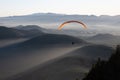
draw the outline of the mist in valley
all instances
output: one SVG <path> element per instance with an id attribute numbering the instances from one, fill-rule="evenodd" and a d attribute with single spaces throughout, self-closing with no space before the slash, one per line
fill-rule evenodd
<path id="1" fill-rule="evenodd" d="M 34 14 L 22 16 L 0 17 L 0 71 L 0 80 L 36 80 L 40 79 L 45 80 L 74 80 L 77 78 L 82 79 L 89 71 L 92 66 L 97 60 L 99 58 L 106 60 L 114 53 L 116 46 L 116 45 L 120 44 L 120 23 L 119 25 L 120 16 L 110 16 L 104 15 L 100 16 L 90 15 L 67 15 L 63 14 L 45 13 L 37 13 L 39 14 Z M 65 21 L 69 20 L 71 19 L 81 21 L 81 20 L 86 24 L 88 28 L 85 30 L 78 24 L 71 24 L 73 23 L 66 25 L 61 31 L 57 30 L 58 26 Z"/>

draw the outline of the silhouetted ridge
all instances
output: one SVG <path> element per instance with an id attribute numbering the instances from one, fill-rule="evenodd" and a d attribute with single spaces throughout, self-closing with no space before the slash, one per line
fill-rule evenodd
<path id="1" fill-rule="evenodd" d="M 38 27 L 37 26 L 30 26 L 30 29 L 28 25 L 27 27 L 26 25 L 25 30 L 23 26 L 22 29 L 13 28 L 9 28 L 2 26 L 0 26 L 0 39 L 7 39 L 20 38 L 29 38 L 39 36 L 44 34 L 41 30 L 37 30 Z M 35 29 L 33 28 L 35 27 Z M 27 31 L 27 29 L 28 29 L 28 30 Z"/>
<path id="2" fill-rule="evenodd" d="M 28 45 L 31 46 L 29 45 L 34 46 L 39 46 L 44 45 L 48 45 L 52 44 L 50 45 L 54 44 L 52 45 L 57 44 L 68 44 L 72 45 L 72 42 L 74 42 L 74 44 L 79 44 L 79 43 L 83 44 L 86 43 L 86 42 L 80 39 L 70 36 L 64 35 L 50 34 L 45 34 L 40 36 L 39 36 L 31 39 L 23 43 L 24 45 Z"/>
<path id="3" fill-rule="evenodd" d="M 99 58 L 96 64 L 94 64 L 92 68 L 85 78 L 82 80 L 120 80 L 120 47 L 118 44 L 116 51 L 116 52 L 117 53 L 113 54 L 112 55 L 108 61 L 99 60 L 101 59 Z"/>
<path id="4" fill-rule="evenodd" d="M 39 49 L 39 50 L 46 47 L 47 48 L 51 47 L 52 49 L 53 45 L 55 48 L 55 46 L 57 47 L 60 46 L 58 47 L 63 46 L 65 47 L 66 45 L 67 47 L 69 46 L 73 46 L 72 43 L 72 42 L 76 43 L 73 45 L 79 45 L 88 44 L 86 42 L 80 39 L 70 36 L 64 35 L 50 34 L 46 34 L 39 36 L 28 40 L 20 43 L 15 44 L 1 48 L 0 47 L 1 56 L 0 57 L 11 55 L 15 53 L 18 54 L 16 53 L 21 52 L 21 54 L 26 51 L 33 51 L 37 49 Z M 11 52 L 11 54 L 8 53 Z"/>
<path id="5" fill-rule="evenodd" d="M 28 25 L 24 26 L 22 25 L 18 25 L 20 26 L 13 27 L 13 28 L 18 30 L 22 32 L 24 35 L 24 37 L 35 37 L 45 34 L 44 31 L 43 33 L 44 28 L 42 28 L 36 25 Z"/>
<path id="6" fill-rule="evenodd" d="M 39 31 L 45 28 L 42 28 L 36 25 L 30 25 L 22 26 L 24 25 L 20 25 L 13 28 L 16 28 L 14 29 L 23 30 L 39 30 Z"/>
<path id="7" fill-rule="evenodd" d="M 106 39 L 110 39 L 115 38 L 117 37 L 111 34 L 98 34 L 94 36 L 89 38 L 89 40 L 100 40 L 103 39 L 101 40 Z"/>
<path id="8" fill-rule="evenodd" d="M 14 29 L 5 27 L 4 26 L 0 26 L 0 39 L 4 39 L 17 38 L 24 36 L 23 35 L 20 31 L 19 33 L 19 30 Z"/>
<path id="9" fill-rule="evenodd" d="M 81 56 L 92 59 L 96 59 L 95 60 L 99 57 L 106 60 L 107 59 L 110 57 L 114 50 L 112 47 L 110 47 L 103 45 L 87 45 L 89 46 L 85 46 L 76 50 L 72 52 L 71 53 L 75 55 Z"/>

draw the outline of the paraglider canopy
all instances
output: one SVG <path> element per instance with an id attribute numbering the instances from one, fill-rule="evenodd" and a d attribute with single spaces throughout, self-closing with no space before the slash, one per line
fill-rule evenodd
<path id="1" fill-rule="evenodd" d="M 77 23 L 81 24 L 84 29 L 88 28 L 87 27 L 83 22 L 79 21 L 71 20 L 72 21 L 67 21 L 61 24 L 58 28 L 58 30 L 61 30 L 66 24 L 71 23 Z"/>

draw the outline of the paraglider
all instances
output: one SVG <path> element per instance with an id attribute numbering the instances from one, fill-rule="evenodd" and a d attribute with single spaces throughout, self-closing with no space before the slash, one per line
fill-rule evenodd
<path id="1" fill-rule="evenodd" d="M 67 21 L 61 24 L 58 28 L 58 30 L 61 30 L 66 24 L 71 23 L 76 23 L 81 24 L 84 29 L 87 29 L 87 27 L 84 23 L 80 21 L 70 20 L 71 21 Z M 71 42 L 72 45 L 76 44 L 74 43 L 76 42 Z"/>
<path id="2" fill-rule="evenodd" d="M 72 45 L 76 44 L 74 43 L 76 42 L 72 42 Z"/>
<path id="3" fill-rule="evenodd" d="M 71 20 L 72 21 L 67 21 L 61 24 L 58 28 L 58 30 L 61 30 L 64 26 L 65 25 L 69 23 L 78 23 L 82 25 L 82 27 L 86 29 L 87 27 L 83 22 L 79 21 Z"/>

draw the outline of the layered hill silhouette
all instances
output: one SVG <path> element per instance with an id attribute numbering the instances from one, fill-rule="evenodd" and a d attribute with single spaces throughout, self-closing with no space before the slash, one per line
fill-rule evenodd
<path id="1" fill-rule="evenodd" d="M 114 50 L 111 48 L 106 46 L 98 45 L 88 45 L 90 46 L 86 46 L 82 48 L 77 49 L 58 58 L 54 59 L 53 60 L 48 62 L 49 63 L 45 65 L 41 67 L 42 66 L 38 66 L 30 70 L 20 74 L 14 76 L 8 79 L 9 80 L 40 80 L 38 79 L 47 80 L 69 80 L 67 79 L 71 80 L 75 80 L 77 78 L 82 79 L 89 70 L 93 63 L 95 63 L 97 59 L 94 59 L 100 57 L 104 59 L 105 58 L 109 58 L 106 56 L 104 57 L 105 53 L 107 55 L 113 54 L 112 53 Z M 98 53 L 100 50 L 101 54 L 99 53 Z M 98 52 L 96 52 L 97 49 Z M 83 55 L 84 54 L 86 55 Z"/>
<path id="2" fill-rule="evenodd" d="M 111 34 L 98 34 L 88 39 L 93 40 L 97 40 L 104 39 L 108 39 L 106 40 L 114 38 L 115 36 Z"/>
<path id="3" fill-rule="evenodd" d="M 114 50 L 113 48 L 107 46 L 101 45 L 94 45 L 87 42 L 81 39 L 74 37 L 66 35 L 54 34 L 51 32 L 53 34 L 46 33 L 43 31 L 48 31 L 38 26 L 33 25 L 29 25 L 27 26 L 20 26 L 13 28 L 9 28 L 2 26 L 0 27 L 1 29 L 0 30 L 1 34 L 0 35 L 1 39 L 5 39 L 24 38 L 28 38 L 28 40 L 26 40 L 23 42 L 21 42 L 0 48 L 0 79 L 3 80 L 7 78 L 9 80 L 40 80 L 38 79 L 47 80 L 73 80 L 77 78 L 81 79 L 85 76 L 84 74 L 88 72 L 93 63 L 95 63 L 98 58 L 100 58 L 106 60 L 107 60 Z M 114 37 L 111 35 L 107 35 L 107 33 L 104 37 L 102 36 L 105 39 L 109 39 Z M 96 36 L 92 38 L 96 40 L 101 38 Z"/>
<path id="4" fill-rule="evenodd" d="M 44 62 L 51 59 L 62 55 L 74 49 L 76 49 L 76 47 L 75 46 L 87 44 L 86 42 L 82 40 L 75 37 L 63 35 L 49 34 L 43 34 L 45 35 L 38 36 L 23 42 L 18 43 L 4 47 L 0 48 L 0 70 L 3 72 L 0 72 L 1 75 L 0 78 L 4 78 L 10 76 L 8 75 L 13 75 L 17 73 L 28 69 Z M 3 74 L 1 73 L 4 72 Z M 9 74 L 10 73 L 12 74 Z"/>
<path id="5" fill-rule="evenodd" d="M 19 30 L 29 30 L 27 31 L 32 30 L 41 31 L 45 29 L 40 27 L 41 26 L 33 25 L 28 25 L 24 26 L 22 25 L 18 25 L 20 26 L 12 27 Z"/>
<path id="6" fill-rule="evenodd" d="M 24 37 L 30 37 L 30 38 L 39 36 L 44 34 L 46 34 L 42 31 L 46 29 L 39 27 L 41 26 L 33 25 L 28 25 L 24 26 L 20 25 L 19 26 L 13 27 L 13 28 L 18 30 L 22 32 L 23 34 L 24 32 Z"/>
<path id="7" fill-rule="evenodd" d="M 94 24 L 101 25 L 105 24 L 106 25 L 116 25 L 116 26 L 120 25 L 119 23 L 120 17 L 119 15 L 115 16 L 103 15 L 99 16 L 93 15 L 69 15 L 63 14 L 47 13 L 34 13 L 36 14 L 26 15 L 18 16 L 2 17 L 0 18 L 0 22 L 4 24 L 9 24 L 10 26 L 11 21 L 14 25 L 18 24 L 19 26 L 19 23 L 24 24 L 34 24 L 45 23 L 49 23 L 60 22 L 70 20 L 70 19 L 84 21 L 84 22 L 90 24 L 88 25 Z"/>
<path id="8" fill-rule="evenodd" d="M 97 34 L 97 35 L 90 37 L 89 37 L 85 39 L 86 41 L 98 44 L 113 45 L 116 45 L 120 43 L 120 36 L 118 36 L 110 34 Z"/>
<path id="9" fill-rule="evenodd" d="M 114 51 L 112 47 L 110 47 L 102 45 L 87 45 L 89 46 L 85 46 L 74 51 L 69 54 L 69 55 L 73 54 L 72 55 L 80 56 L 84 58 L 92 59 L 97 60 L 99 58 L 106 60 L 107 59 L 111 56 L 112 52 Z"/>
<path id="10" fill-rule="evenodd" d="M 5 55 L 9 53 L 10 56 L 10 53 L 14 54 L 12 53 L 14 53 L 26 51 L 30 51 L 38 49 L 41 49 L 45 47 L 49 48 L 50 47 L 59 45 L 57 46 L 70 46 L 87 44 L 88 43 L 84 41 L 75 37 L 64 35 L 50 34 L 43 34 L 45 35 L 38 36 L 26 41 L 16 44 L 15 44 L 1 48 L 0 47 L 1 56 L 0 56 L 1 58 L 3 54 L 4 57 L 4 55 L 9 56 L 7 55 Z"/>
<path id="11" fill-rule="evenodd" d="M 46 65 L 41 67 L 42 66 L 37 66 L 37 69 L 36 67 L 28 71 L 14 76 L 8 79 L 9 80 L 40 80 L 38 79 L 47 80 L 67 80 L 65 79 L 73 80 L 77 78 L 75 77 L 78 77 L 83 78 L 84 74 L 85 73 L 86 73 L 91 65 L 91 64 L 95 62 L 93 59 L 93 61 L 91 60 L 85 59 L 78 56 L 79 57 L 70 56 L 72 57 L 67 57 L 58 59 L 53 61 Z"/>
<path id="12" fill-rule="evenodd" d="M 18 30 L 9 28 L 2 26 L 0 26 L 0 39 L 4 39 L 15 38 L 19 38 L 23 36 L 23 34 Z"/>
<path id="13" fill-rule="evenodd" d="M 103 60 L 99 59 L 98 60 L 96 64 L 94 65 L 87 75 L 83 80 L 120 80 L 120 46 L 118 45 L 115 53 L 113 54 L 112 55 L 109 59 L 108 61 Z"/>
<path id="14" fill-rule="evenodd" d="M 58 45 L 62 44 L 60 45 L 64 44 L 62 45 L 67 44 L 71 45 L 76 44 L 83 44 L 87 43 L 83 40 L 79 39 L 75 37 L 64 35 L 50 34 L 44 34 L 46 35 L 42 35 L 29 40 L 23 43 L 24 45 L 28 45 L 31 46 L 29 45 L 35 46 L 48 45 L 53 45 L 57 44 L 55 45 L 60 44 Z"/>
<path id="15" fill-rule="evenodd" d="M 22 29 L 8 28 L 4 26 L 0 26 L 0 39 L 7 39 L 20 38 L 30 38 L 28 37 L 32 38 L 30 37 L 36 37 L 36 36 L 44 34 L 41 30 L 36 30 L 30 29 L 32 30 L 28 29 L 24 30 Z M 27 27 L 29 27 L 28 25 Z M 34 27 L 33 25 L 32 27 Z"/>

